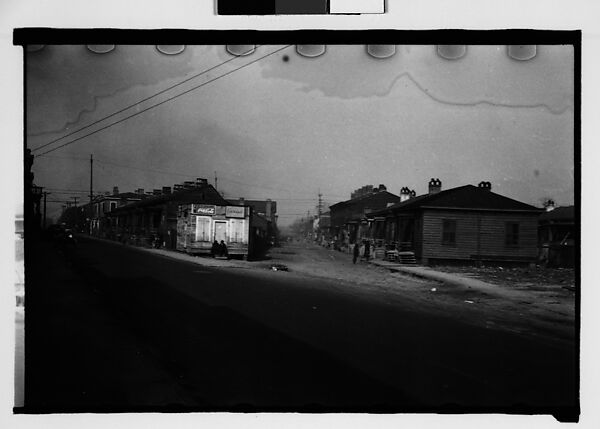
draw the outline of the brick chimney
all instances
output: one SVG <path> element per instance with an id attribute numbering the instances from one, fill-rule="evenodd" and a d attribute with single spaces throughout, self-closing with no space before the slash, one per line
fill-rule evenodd
<path id="1" fill-rule="evenodd" d="M 142 188 L 138 188 L 135 193 L 139 195 L 144 195 L 144 189 Z"/>
<path id="2" fill-rule="evenodd" d="M 162 194 L 166 195 L 171 194 L 171 187 L 162 187 Z"/>
<path id="3" fill-rule="evenodd" d="M 407 201 L 410 197 L 410 189 L 407 187 L 402 187 L 400 191 L 400 202 L 402 202 Z"/>
<path id="4" fill-rule="evenodd" d="M 119 188 L 116 186 L 114 186 L 113 189 L 113 194 L 114 196 L 119 195 Z"/>
<path id="5" fill-rule="evenodd" d="M 240 197 L 238 203 L 238 205 L 244 205 L 245 203 L 245 199 L 242 197 Z"/>
<path id="6" fill-rule="evenodd" d="M 478 186 L 481 190 L 482 189 L 489 191 L 491 191 L 492 183 L 487 181 L 483 181 L 478 184 Z"/>
<path id="7" fill-rule="evenodd" d="M 175 192 L 178 191 L 184 190 L 182 189 L 184 188 L 182 184 L 174 184 L 173 188 Z"/>
<path id="8" fill-rule="evenodd" d="M 549 212 L 555 209 L 555 203 L 552 199 L 548 199 L 544 204 L 546 211 Z"/>
<path id="9" fill-rule="evenodd" d="M 208 184 L 208 180 L 205 178 L 197 178 L 196 181 L 196 186 L 199 187 L 206 186 Z"/>
<path id="10" fill-rule="evenodd" d="M 379 184 L 378 189 L 379 192 L 382 192 L 387 190 L 386 186 L 383 184 Z"/>
<path id="11" fill-rule="evenodd" d="M 436 178 L 437 179 L 431 178 L 430 182 L 429 183 L 429 194 L 435 194 L 440 192 L 442 187 L 442 183 L 440 179 Z"/>

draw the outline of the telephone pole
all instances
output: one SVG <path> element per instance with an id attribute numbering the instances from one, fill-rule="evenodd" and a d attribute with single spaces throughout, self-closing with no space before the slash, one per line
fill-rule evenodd
<path id="1" fill-rule="evenodd" d="M 322 194 L 319 188 L 318 195 L 318 200 L 317 211 L 319 219 L 321 218 L 323 206 Z"/>
<path id="2" fill-rule="evenodd" d="M 49 192 L 45 191 L 43 193 L 44 200 L 43 219 L 43 229 L 46 229 L 46 225 L 47 201 L 47 195 L 50 194 Z"/>
<path id="3" fill-rule="evenodd" d="M 77 228 L 79 221 L 79 219 L 77 207 L 77 200 L 81 197 L 76 196 L 72 196 L 74 197 L 70 197 L 74 200 L 73 202 L 74 208 L 75 206 L 74 215 L 74 223 L 73 227 L 76 228 Z"/>
<path id="4" fill-rule="evenodd" d="M 93 207 L 92 203 L 93 197 L 93 154 L 90 154 L 90 184 L 89 205 L 89 212 L 86 216 L 90 219 L 89 224 L 89 230 L 90 236 L 92 233 L 92 224 L 91 220 L 93 213 Z"/>
<path id="5" fill-rule="evenodd" d="M 218 184 L 217 186 L 218 181 L 217 177 L 217 173 L 216 171 L 214 172 L 215 176 L 214 182 L 215 184 L 215 189 L 218 193 Z"/>
<path id="6" fill-rule="evenodd" d="M 91 154 L 90 157 L 90 191 L 89 195 L 90 203 L 90 207 L 91 207 L 93 195 L 93 154 Z"/>

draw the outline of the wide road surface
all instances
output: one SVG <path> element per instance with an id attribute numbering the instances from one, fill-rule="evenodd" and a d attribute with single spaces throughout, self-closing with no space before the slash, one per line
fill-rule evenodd
<path id="1" fill-rule="evenodd" d="M 138 411 L 164 405 L 172 409 L 273 411 L 476 412 L 551 413 L 568 420 L 578 416 L 576 352 L 571 344 L 547 344 L 525 336 L 463 324 L 459 314 L 433 315 L 411 305 L 387 301 L 380 296 L 351 292 L 340 282 L 307 277 L 288 272 L 234 268 L 212 268 L 156 255 L 114 243 L 81 239 L 76 254 L 62 254 L 49 243 L 34 244 L 27 251 L 27 290 L 25 411 Z"/>

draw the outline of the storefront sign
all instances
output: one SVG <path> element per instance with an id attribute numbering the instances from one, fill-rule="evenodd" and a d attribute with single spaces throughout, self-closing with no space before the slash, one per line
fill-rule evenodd
<path id="1" fill-rule="evenodd" d="M 214 215 L 215 213 L 215 206 L 213 205 L 194 205 L 193 207 L 193 211 L 195 214 L 206 215 Z"/>
<path id="2" fill-rule="evenodd" d="M 244 218 L 245 216 L 245 207 L 241 206 L 227 206 L 226 209 L 226 217 L 239 218 Z"/>

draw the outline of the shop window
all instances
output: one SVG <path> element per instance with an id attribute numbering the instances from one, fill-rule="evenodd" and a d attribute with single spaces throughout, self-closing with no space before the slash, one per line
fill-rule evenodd
<path id="1" fill-rule="evenodd" d="M 211 235 L 211 218 L 205 217 L 200 217 L 200 216 L 196 218 L 196 241 L 212 242 Z"/>
<path id="2" fill-rule="evenodd" d="M 244 232 L 245 222 L 243 219 L 230 219 L 230 241 L 238 243 L 244 241 L 244 236 L 245 236 Z"/>
<path id="3" fill-rule="evenodd" d="M 514 247 L 519 245 L 519 222 L 506 222 L 506 227 L 505 242 L 506 246 Z"/>
<path id="4" fill-rule="evenodd" d="M 456 245 L 456 220 L 452 220 L 444 219 L 442 227 L 442 245 Z"/>

